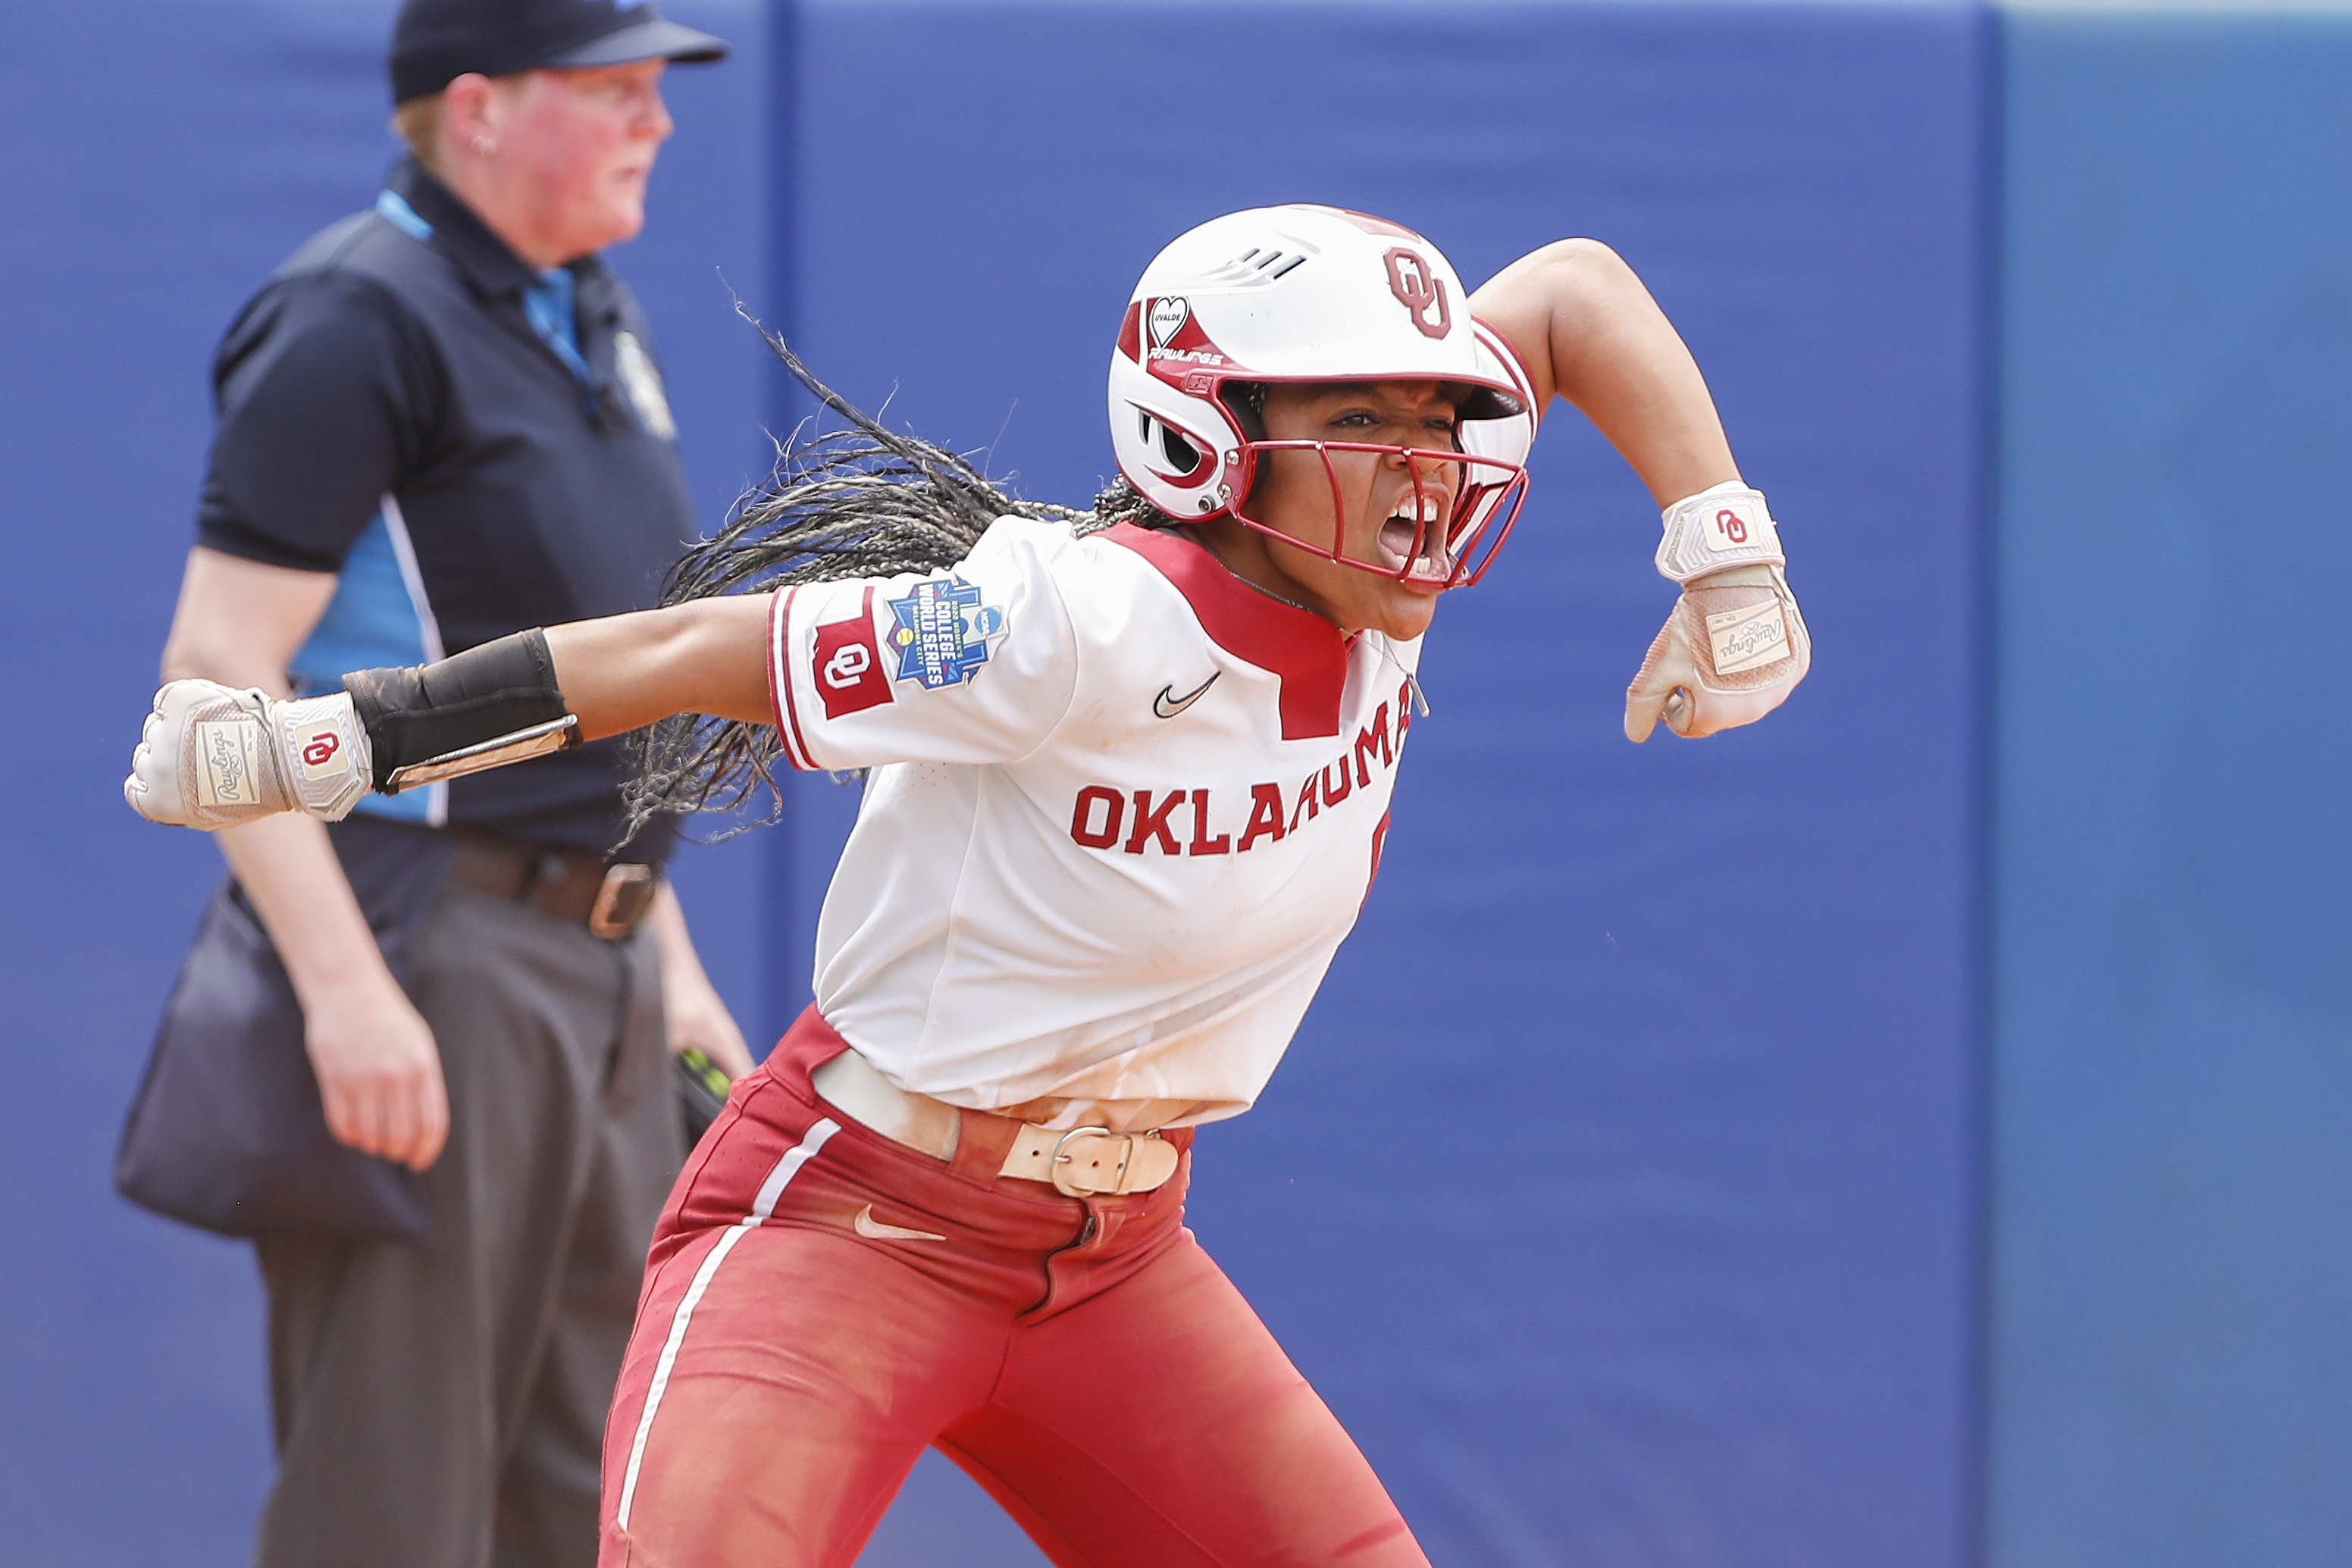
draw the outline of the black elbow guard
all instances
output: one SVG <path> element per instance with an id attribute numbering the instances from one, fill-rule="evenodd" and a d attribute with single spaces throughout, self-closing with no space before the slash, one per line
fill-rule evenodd
<path id="1" fill-rule="evenodd" d="M 535 629 L 500 638 L 429 665 L 355 672 L 343 679 L 373 749 L 374 789 L 386 794 L 581 744 L 577 726 L 563 702 L 543 632 Z"/>

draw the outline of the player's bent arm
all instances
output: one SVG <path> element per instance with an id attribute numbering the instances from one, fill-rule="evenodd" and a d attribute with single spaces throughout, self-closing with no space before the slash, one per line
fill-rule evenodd
<path id="1" fill-rule="evenodd" d="M 1777 530 L 1763 497 L 1742 482 L 1705 380 L 1679 335 L 1629 266 L 1599 242 L 1573 238 L 1545 246 L 1511 265 L 1472 296 L 1473 312 L 1509 340 L 1529 374 L 1541 406 L 1560 395 L 1587 416 L 1642 478 L 1663 510 L 1664 536 L 1656 552 L 1657 570 L 1685 590 L 1628 689 L 1623 727 L 1630 740 L 1643 741 L 1662 717 L 1675 734 L 1693 738 L 1752 722 L 1780 705 L 1810 669 L 1811 639 L 1786 580 Z"/>
<path id="2" fill-rule="evenodd" d="M 320 822 L 296 815 L 250 822 L 220 834 L 220 849 L 284 963 L 306 1020 L 306 1035 L 331 1131 L 350 1145 L 423 1169 L 436 1156 L 447 1132 L 446 1096 L 429 1030 L 392 978 Z M 332 598 L 337 577 L 253 562 L 199 546 L 189 556 L 161 672 L 166 681 L 195 680 L 283 696 L 286 667 Z"/>
<path id="3" fill-rule="evenodd" d="M 1568 239 L 1543 247 L 1513 263 L 1473 294 L 1473 313 L 1508 340 L 1530 375 L 1541 406 L 1556 395 L 1573 404 L 1602 433 L 1646 485 L 1661 507 L 1740 476 L 1711 396 L 1688 348 L 1632 268 L 1609 247 L 1591 239 Z"/>

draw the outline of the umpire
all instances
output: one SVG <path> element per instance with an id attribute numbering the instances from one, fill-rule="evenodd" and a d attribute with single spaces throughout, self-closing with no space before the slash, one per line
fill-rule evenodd
<path id="1" fill-rule="evenodd" d="M 282 818 L 219 835 L 233 875 L 290 976 L 330 1129 L 340 1142 L 416 1171 L 433 1228 L 425 1243 L 310 1233 L 261 1239 L 278 1471 L 258 1528 L 257 1562 L 306 1568 L 481 1568 L 594 1562 L 600 1437 L 652 1228 L 683 1154 L 663 1048 L 698 1047 L 730 1071 L 750 1067 L 740 1037 L 701 971 L 650 831 L 620 851 L 620 758 L 610 742 L 362 804 L 359 832 L 447 865 L 420 903 L 405 988 L 383 959 L 352 882 L 352 852 L 311 819 Z M 635 298 L 595 253 L 638 232 L 647 176 L 671 125 L 657 86 L 666 63 L 720 59 L 726 44 L 664 19 L 647 0 L 406 0 L 389 59 L 396 127 L 410 148 L 369 208 L 314 235 L 269 279 L 227 332 L 215 367 L 218 427 L 163 672 L 285 693 L 355 668 L 430 661 L 515 631 L 646 607 L 694 524 L 652 340 Z"/>

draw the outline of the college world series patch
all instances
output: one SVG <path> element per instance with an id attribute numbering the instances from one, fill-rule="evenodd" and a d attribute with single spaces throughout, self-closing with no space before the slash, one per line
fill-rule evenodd
<path id="1" fill-rule="evenodd" d="M 990 643 L 1006 631 L 1006 616 L 1000 608 L 983 604 L 979 588 L 953 576 L 917 583 L 908 596 L 886 601 L 896 623 L 887 638 L 898 656 L 896 679 L 917 681 L 927 689 L 937 689 L 969 681 L 989 657 Z"/>

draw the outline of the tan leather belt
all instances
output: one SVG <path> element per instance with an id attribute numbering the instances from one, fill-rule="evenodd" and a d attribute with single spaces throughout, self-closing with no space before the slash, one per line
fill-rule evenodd
<path id="1" fill-rule="evenodd" d="M 1180 1151 L 1155 1133 L 1115 1134 L 1099 1127 L 1059 1131 L 1023 1123 L 999 1175 L 1046 1183 L 1071 1197 L 1145 1193 L 1164 1185 L 1177 1170 Z M 958 1107 L 898 1088 L 854 1050 L 847 1050 L 815 1069 L 811 1082 L 824 1100 L 872 1131 L 942 1161 L 953 1159 L 961 1122 Z"/>
<path id="2" fill-rule="evenodd" d="M 614 940 L 630 936 L 649 908 L 659 883 L 657 867 L 629 862 L 607 865 L 602 856 L 583 851 L 524 844 L 470 835 L 458 835 L 448 877 L 457 884 L 524 904 L 561 919 L 582 924 L 594 936 Z"/>

